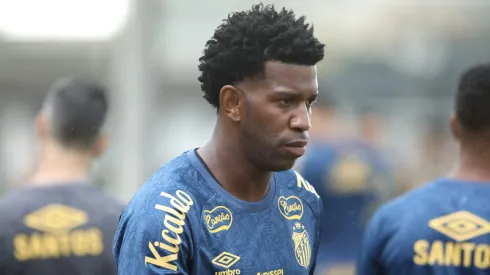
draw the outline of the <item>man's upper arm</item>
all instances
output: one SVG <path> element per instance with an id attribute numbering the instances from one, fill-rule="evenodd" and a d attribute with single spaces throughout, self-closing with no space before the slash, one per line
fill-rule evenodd
<path id="1" fill-rule="evenodd" d="M 382 275 L 382 271 L 380 263 L 380 256 L 382 252 L 386 232 L 383 232 L 382 227 L 382 216 L 381 212 L 377 212 L 373 217 L 366 228 L 362 242 L 362 247 L 358 259 L 356 270 L 357 275 Z"/>
<path id="2" fill-rule="evenodd" d="M 167 192 L 139 194 L 128 206 L 121 218 L 114 242 L 114 253 L 119 275 L 172 274 L 189 274 L 193 251 L 193 245 L 189 212 L 195 207 L 193 198 L 187 193 L 181 190 Z"/>

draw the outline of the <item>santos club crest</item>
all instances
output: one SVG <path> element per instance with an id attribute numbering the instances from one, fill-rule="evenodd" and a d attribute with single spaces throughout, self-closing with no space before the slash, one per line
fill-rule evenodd
<path id="1" fill-rule="evenodd" d="M 310 264 L 311 254 L 311 248 L 309 240 L 309 236 L 304 226 L 300 222 L 296 222 L 293 227 L 293 231 L 292 238 L 293 242 L 294 242 L 295 256 L 300 266 L 303 266 L 306 270 Z"/>

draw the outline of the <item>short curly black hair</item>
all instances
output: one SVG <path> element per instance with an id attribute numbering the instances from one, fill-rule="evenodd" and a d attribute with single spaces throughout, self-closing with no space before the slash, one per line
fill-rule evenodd
<path id="1" fill-rule="evenodd" d="M 460 78 L 455 104 L 456 115 L 461 125 L 466 132 L 472 134 L 490 133 L 490 63 L 486 63 L 476 65 L 466 70 Z"/>
<path id="2" fill-rule="evenodd" d="M 204 93 L 204 97 L 210 104 L 219 110 L 219 94 L 222 87 L 226 85 L 232 85 L 238 82 L 263 76 L 265 62 L 272 60 L 290 64 L 307 65 L 315 65 L 324 58 L 324 46 L 313 34 L 314 30 L 312 25 L 305 23 L 305 16 L 297 18 L 292 10 L 288 10 L 284 8 L 280 11 L 276 11 L 273 5 L 258 4 L 253 6 L 250 10 L 246 11 L 231 13 L 215 31 L 213 36 L 206 44 L 203 56 L 199 59 L 200 63 L 198 67 L 201 73 L 198 79 L 201 83 L 201 88 Z"/>
<path id="3" fill-rule="evenodd" d="M 106 89 L 100 84 L 91 80 L 76 78 L 63 78 L 56 81 L 52 86 L 44 101 L 43 110 L 46 114 L 50 122 L 50 129 L 51 133 L 58 142 L 68 148 L 86 149 L 94 144 L 103 126 L 108 110 L 108 101 Z"/>

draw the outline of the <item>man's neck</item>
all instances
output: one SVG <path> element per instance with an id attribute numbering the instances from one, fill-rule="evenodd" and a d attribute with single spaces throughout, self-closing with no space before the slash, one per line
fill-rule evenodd
<path id="1" fill-rule="evenodd" d="M 35 185 L 43 185 L 62 184 L 85 180 L 87 179 L 90 162 L 90 160 L 84 156 L 70 153 L 52 152 L 48 153 L 44 152 L 39 163 L 39 164 L 30 178 L 30 184 Z"/>
<path id="2" fill-rule="evenodd" d="M 242 151 L 241 147 L 236 144 L 231 144 L 235 139 L 226 138 L 215 132 L 212 141 L 198 149 L 198 153 L 223 188 L 235 197 L 244 201 L 255 202 L 259 201 L 266 196 L 269 189 L 269 183 L 272 173 L 261 171 L 250 162 Z"/>
<path id="3" fill-rule="evenodd" d="M 460 154 L 459 161 L 454 171 L 451 175 L 451 177 L 461 180 L 465 181 L 484 182 L 490 182 L 490 149 L 476 148 L 472 148 L 470 149 L 460 150 Z"/>

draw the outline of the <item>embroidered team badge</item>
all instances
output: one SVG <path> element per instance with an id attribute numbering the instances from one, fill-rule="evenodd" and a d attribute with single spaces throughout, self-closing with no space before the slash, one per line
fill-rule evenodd
<path id="1" fill-rule="evenodd" d="M 304 226 L 299 222 L 295 222 L 293 228 L 292 239 L 294 243 L 295 255 L 299 265 L 307 269 L 310 263 L 311 257 L 311 248 L 309 240 L 309 236 Z"/>

